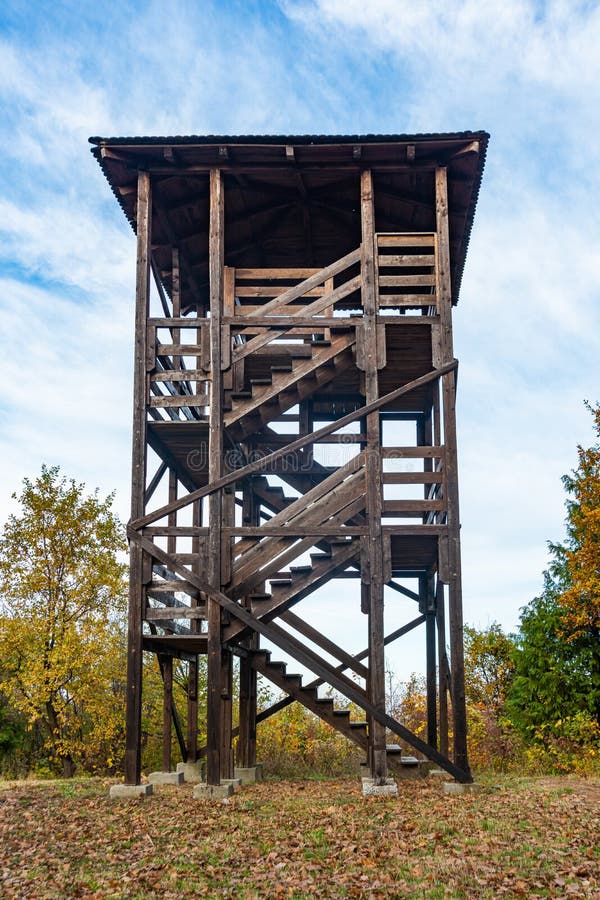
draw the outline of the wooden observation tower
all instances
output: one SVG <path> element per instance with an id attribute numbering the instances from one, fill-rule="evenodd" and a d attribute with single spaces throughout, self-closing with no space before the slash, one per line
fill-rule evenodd
<path id="1" fill-rule="evenodd" d="M 249 770 L 255 765 L 257 672 L 286 694 L 273 710 L 298 701 L 364 749 L 375 784 L 381 784 L 399 760 L 386 750 L 388 735 L 396 736 L 464 782 L 469 782 L 463 664 L 459 502 L 455 413 L 457 366 L 452 345 L 452 310 L 457 300 L 488 139 L 485 133 L 376 136 L 263 136 L 92 139 L 93 151 L 137 236 L 130 595 L 128 640 L 126 784 L 140 784 L 142 651 L 156 652 L 164 680 L 164 770 L 171 769 L 171 730 L 174 725 L 184 761 L 205 754 L 209 787 L 233 776 L 232 657 L 239 656 L 239 720 L 236 765 Z M 427 740 L 420 740 L 385 710 L 384 646 L 422 627 L 427 689 Z M 198 747 L 198 654 L 207 654 L 207 747 Z M 172 694 L 173 658 L 185 660 L 189 669 L 188 712 L 175 710 Z M 357 621 L 365 636 L 363 653 L 345 648 L 328 621 Z M 398 602 L 415 609 L 406 624 L 390 633 L 385 628 L 385 610 Z M 365 711 L 360 722 L 317 691 L 324 684 Z M 265 643 L 313 674 L 312 680 L 293 673 Z M 305 598 L 325 614 L 310 623 L 301 613 Z"/>

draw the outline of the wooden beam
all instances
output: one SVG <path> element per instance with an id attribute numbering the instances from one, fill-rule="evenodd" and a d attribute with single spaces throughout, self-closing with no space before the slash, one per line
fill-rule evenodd
<path id="1" fill-rule="evenodd" d="M 148 378 L 146 370 L 147 337 L 146 321 L 149 309 L 150 283 L 150 247 L 152 224 L 152 203 L 150 175 L 141 170 L 138 174 L 137 205 L 137 244 L 134 356 L 133 417 L 131 500 L 131 519 L 136 520 L 144 515 L 147 456 L 146 427 L 146 399 L 148 395 Z M 125 780 L 127 784 L 139 784 L 141 775 L 141 708 L 142 686 L 142 625 L 145 602 L 143 577 L 144 556 L 139 546 L 134 544 L 130 551 L 126 723 Z"/>
<path id="2" fill-rule="evenodd" d="M 217 168 L 210 171 L 210 216 L 209 249 L 210 305 L 210 361 L 212 380 L 210 403 L 208 479 L 209 486 L 218 483 L 221 477 L 223 453 L 223 425 L 222 418 L 223 396 L 223 384 L 221 366 L 221 318 L 223 310 L 224 224 L 224 191 L 221 173 Z M 207 596 L 208 628 L 207 765 L 207 784 L 220 785 L 221 773 L 221 743 L 222 729 L 221 706 L 222 678 L 221 608 L 213 596 Z M 218 592 L 221 586 L 221 559 L 222 491 L 217 489 L 209 496 L 209 533 L 207 568 L 209 584 Z"/>
<path id="3" fill-rule="evenodd" d="M 444 443 L 446 448 L 444 465 L 448 534 L 449 593 L 449 621 L 451 660 L 454 761 L 462 769 L 468 773 L 466 702 L 465 696 L 460 528 L 455 404 L 456 384 L 456 375 L 453 370 L 442 377 L 443 416 Z M 440 320 L 439 344 L 441 357 L 437 362 L 443 366 L 453 356 L 452 335 L 452 307 L 448 200 L 447 185 L 447 169 L 439 167 L 435 173 L 437 235 L 436 239 L 437 261 L 436 269 L 438 280 L 437 289 Z"/>

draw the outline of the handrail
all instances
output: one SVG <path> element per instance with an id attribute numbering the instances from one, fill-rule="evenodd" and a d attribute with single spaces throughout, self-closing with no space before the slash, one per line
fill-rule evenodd
<path id="1" fill-rule="evenodd" d="M 221 489 L 249 475 L 258 473 L 277 460 L 308 445 L 385 406 L 396 399 L 434 380 L 457 370 L 459 361 L 455 359 L 441 367 L 434 369 L 428 373 L 346 415 L 332 423 L 302 437 L 288 445 L 278 449 L 267 455 L 225 475 L 213 482 L 153 512 L 130 522 L 130 527 L 136 530 L 152 523 L 165 516 Z"/>

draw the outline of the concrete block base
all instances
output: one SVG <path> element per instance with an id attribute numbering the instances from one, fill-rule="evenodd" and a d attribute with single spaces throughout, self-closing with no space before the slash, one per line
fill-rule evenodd
<path id="1" fill-rule="evenodd" d="M 153 792 L 152 784 L 146 784 L 135 785 L 121 784 L 116 784 L 111 786 L 109 792 L 110 799 L 136 799 L 151 796 Z"/>
<path id="2" fill-rule="evenodd" d="M 359 772 L 361 779 L 366 779 L 364 778 L 371 779 L 371 771 L 369 765 L 365 762 L 359 763 Z"/>
<path id="3" fill-rule="evenodd" d="M 252 767 L 235 767 L 234 772 L 235 779 L 240 779 L 242 784 L 251 784 L 263 781 L 263 767 L 262 763 L 258 763 Z"/>
<path id="4" fill-rule="evenodd" d="M 197 784 L 205 781 L 206 775 L 206 766 L 205 761 L 192 762 L 181 762 L 176 765 L 176 773 L 182 773 L 184 782 Z"/>
<path id="5" fill-rule="evenodd" d="M 445 780 L 450 780 L 453 778 L 449 773 L 442 769 L 437 768 L 433 768 L 429 770 L 428 776 L 434 779 Z"/>
<path id="6" fill-rule="evenodd" d="M 221 785 L 227 785 L 227 784 L 231 785 L 233 789 L 241 787 L 242 783 L 241 778 L 235 778 L 229 779 L 221 779 Z"/>
<path id="7" fill-rule="evenodd" d="M 148 779 L 149 783 L 157 785 L 174 785 L 178 786 L 184 783 L 184 776 L 183 772 L 166 772 L 159 771 L 148 774 Z"/>
<path id="8" fill-rule="evenodd" d="M 194 799 L 209 800 L 223 800 L 233 795 L 233 785 L 230 783 L 222 783 L 219 785 L 210 785 L 204 782 L 198 784 L 194 787 L 193 794 Z"/>
<path id="9" fill-rule="evenodd" d="M 475 793 L 480 790 L 480 785 L 473 783 L 462 783 L 451 781 L 445 781 L 442 786 L 443 793 L 449 795 L 462 795 Z"/>
<path id="10" fill-rule="evenodd" d="M 376 784 L 375 779 L 363 777 L 362 780 L 362 792 L 364 797 L 381 796 L 394 796 L 398 794 L 398 786 L 393 778 L 387 778 L 383 784 Z"/>

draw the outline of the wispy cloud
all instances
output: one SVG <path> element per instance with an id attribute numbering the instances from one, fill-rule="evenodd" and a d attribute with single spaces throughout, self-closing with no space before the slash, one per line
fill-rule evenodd
<path id="1" fill-rule="evenodd" d="M 86 144 L 89 134 L 384 132 L 489 129 L 492 139 L 455 325 L 457 352 L 461 359 L 459 408 L 466 616 L 481 623 L 495 617 L 512 626 L 519 606 L 539 588 L 546 539 L 561 537 L 563 511 L 560 475 L 575 464 L 575 444 L 591 439 L 591 427 L 581 401 L 598 395 L 600 252 L 597 248 L 599 169 L 600 6 L 584 2 L 512 0 L 505 2 L 372 0 L 282 0 L 278 2 L 125 2 L 107 11 L 90 3 L 58 2 L 42 10 L 38 4 L 8 0 L 0 14 L 0 151 L 5 162 L 0 172 L 0 326 L 8 353 L 2 363 L 2 500 L 44 461 L 61 463 L 67 472 L 105 490 L 117 487 L 120 513 L 127 517 L 134 240 Z"/>

